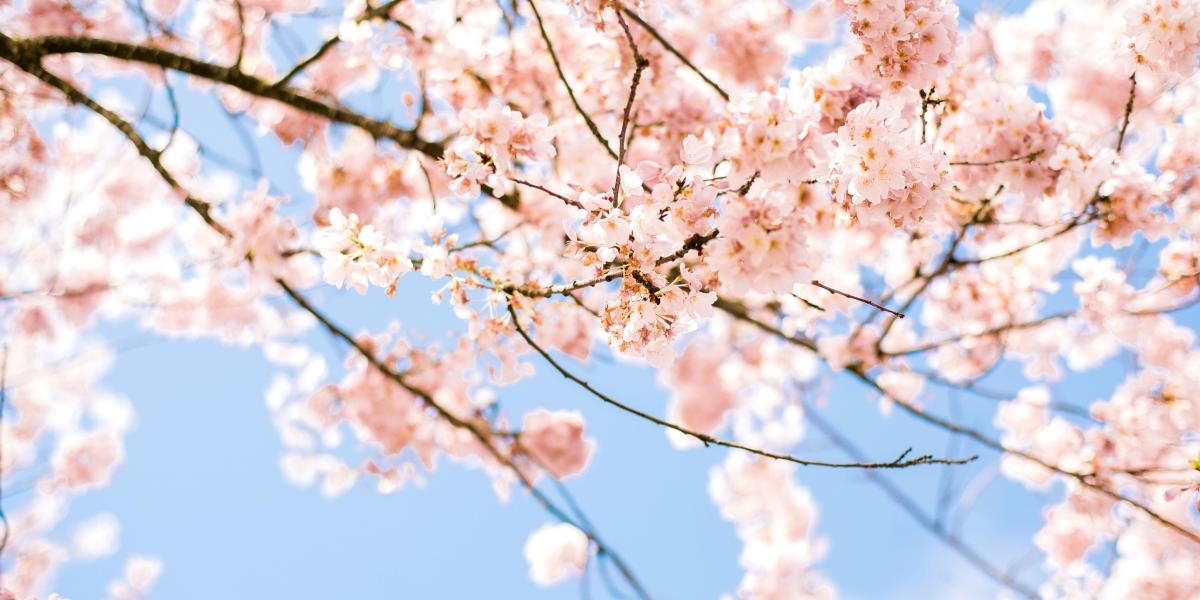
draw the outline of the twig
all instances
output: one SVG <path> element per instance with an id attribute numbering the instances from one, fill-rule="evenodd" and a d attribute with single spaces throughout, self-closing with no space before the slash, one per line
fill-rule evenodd
<path id="1" fill-rule="evenodd" d="M 318 49 L 295 65 L 284 75 L 274 82 L 272 85 L 276 87 L 285 86 L 288 82 L 314 63 L 320 59 L 341 41 L 340 35 L 333 35 L 321 44 Z"/>
<path id="2" fill-rule="evenodd" d="M 670 53 L 696 74 L 722 97 L 725 101 L 729 101 L 730 95 L 715 82 L 706 75 L 651 25 L 641 18 L 637 13 L 622 5 L 621 12 L 628 16 L 653 37 Z"/>
<path id="3" fill-rule="evenodd" d="M 962 557 L 975 568 L 996 582 L 1028 598 L 1039 598 L 1037 594 L 990 563 L 977 551 L 932 519 L 918 506 L 916 502 L 881 474 L 873 471 L 867 471 L 863 474 L 921 527 L 939 539 Z M 858 460 L 862 460 L 862 452 L 810 406 L 805 404 L 805 416 L 836 445 L 852 458 Z"/>
<path id="4" fill-rule="evenodd" d="M 952 166 L 992 166 L 1011 162 L 1032 161 L 1045 152 L 1040 149 L 1023 155 L 1006 158 L 987 161 L 952 161 L 948 164 Z"/>
<path id="5" fill-rule="evenodd" d="M 235 70 L 240 70 L 242 65 L 245 48 L 246 40 L 244 8 L 240 0 L 233 0 L 239 25 L 239 37 L 238 48 L 235 62 L 233 68 Z"/>
<path id="6" fill-rule="evenodd" d="M 543 186 L 518 178 L 509 176 L 509 179 L 515 183 L 524 186 L 541 191 L 562 201 L 567 204 L 577 208 L 586 210 L 582 204 L 576 200 L 559 193 L 553 191 Z"/>
<path id="7" fill-rule="evenodd" d="M 845 292 L 833 288 L 821 283 L 817 280 L 812 280 L 811 284 L 831 293 L 839 295 L 855 300 L 873 307 L 877 309 L 894 315 L 899 318 L 904 318 L 904 314 L 886 307 L 873 301 Z"/>
<path id="8" fill-rule="evenodd" d="M 838 468 L 885 469 L 895 469 L 934 464 L 948 464 L 957 465 L 972 462 L 977 456 L 961 459 L 941 459 L 927 454 L 908 459 L 912 449 L 907 449 L 894 460 L 886 462 L 860 462 L 844 463 L 808 460 L 788 455 L 771 452 L 714 437 L 708 434 L 688 429 L 680 425 L 657 417 L 616 400 L 592 387 L 588 382 L 573 374 L 552 357 L 548 352 L 535 342 L 521 324 L 513 304 L 509 302 L 507 307 L 517 333 L 562 376 L 578 385 L 602 401 L 628 413 L 665 428 L 673 430 L 700 441 L 706 446 L 715 445 L 743 451 L 768 458 L 790 462 L 806 466 Z"/>
<path id="9" fill-rule="evenodd" d="M 582 107 L 565 75 L 552 42 L 546 30 L 541 16 L 533 0 L 527 0 L 535 17 L 541 36 L 545 42 L 559 79 L 566 89 L 570 99 L 579 115 L 583 118 L 590 132 L 612 158 L 617 159 L 618 155 L 612 149 L 609 143 L 600 132 L 597 125 Z"/>
<path id="10" fill-rule="evenodd" d="M 1131 74 L 1129 78 L 1130 82 L 1130 89 L 1128 99 L 1124 111 L 1123 121 L 1119 133 L 1118 140 L 1116 146 L 1116 152 L 1120 154 L 1126 135 L 1127 129 L 1129 125 L 1134 105 L 1136 90 L 1136 72 Z"/>
<path id="11" fill-rule="evenodd" d="M 1008 447 L 976 430 L 961 426 L 936 416 L 888 392 L 858 364 L 845 368 L 858 380 L 898 405 L 909 414 L 926 423 L 974 440 L 993 450 L 1023 458 L 1046 469 L 1075 480 L 1085 486 L 1141 512 L 1157 522 L 1200 545 L 1200 535 L 1168 519 L 1144 504 L 1095 482 L 1092 474 L 1079 473 L 1061 468 L 1027 452 Z M 748 322 L 765 331 L 771 332 L 784 341 L 817 352 L 816 344 L 811 339 L 789 335 L 775 327 L 753 318 L 743 311 L 739 313 L 719 299 L 714 307 L 724 310 L 737 318 Z"/>

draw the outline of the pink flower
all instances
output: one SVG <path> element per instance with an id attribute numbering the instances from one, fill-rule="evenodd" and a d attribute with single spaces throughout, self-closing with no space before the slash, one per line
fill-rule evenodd
<path id="1" fill-rule="evenodd" d="M 536 463 L 558 479 L 578 474 L 584 471 L 595 448 L 595 442 L 583 438 L 584 420 L 578 412 L 570 411 L 550 411 L 539 408 L 525 415 L 519 440 L 522 447 Z"/>
<path id="2" fill-rule="evenodd" d="M 537 585 L 545 587 L 553 585 L 582 572 L 588 560 L 589 552 L 589 540 L 583 532 L 571 524 L 562 523 L 543 526 L 532 533 L 526 543 L 524 550 L 525 556 L 530 568 L 530 577 Z"/>
<path id="3" fill-rule="evenodd" d="M 53 464 L 60 481 L 68 490 L 79 491 L 92 487 L 102 487 L 110 481 L 113 471 L 123 460 L 123 448 L 120 441 L 111 434 L 104 432 L 96 432 L 82 437 L 65 440 L 54 455 Z"/>
<path id="4" fill-rule="evenodd" d="M 712 156 L 712 148 L 705 142 L 692 135 L 688 135 L 684 140 L 681 155 L 681 160 L 689 165 L 695 166 L 707 164 Z"/>
<path id="5" fill-rule="evenodd" d="M 141 556 L 133 556 L 126 562 L 123 579 L 111 582 L 108 588 L 108 594 L 117 600 L 137 600 L 149 596 L 154 585 L 162 573 L 163 568 L 162 561 L 157 558 Z"/>

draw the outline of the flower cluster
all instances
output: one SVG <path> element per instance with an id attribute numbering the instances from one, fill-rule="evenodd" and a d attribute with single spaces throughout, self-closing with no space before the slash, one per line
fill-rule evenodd
<path id="1" fill-rule="evenodd" d="M 784 600 L 790 598 L 832 599 L 835 595 L 832 585 L 812 567 L 826 553 L 826 542 L 813 536 L 817 514 L 816 507 L 808 491 L 796 485 L 793 480 L 794 468 L 786 463 L 767 461 L 732 453 L 722 465 L 713 468 L 710 472 L 709 492 L 724 518 L 737 524 L 739 536 L 745 544 L 739 560 L 746 571 L 738 590 L 739 597 L 769 600 Z"/>
<path id="2" fill-rule="evenodd" d="M 460 143 L 449 149 L 441 160 L 448 175 L 453 178 L 452 189 L 460 196 L 468 197 L 479 194 L 481 183 L 485 181 L 495 188 L 500 186 L 502 176 L 512 171 L 515 160 L 544 161 L 557 155 L 553 143 L 554 133 L 546 116 L 540 113 L 527 117 L 505 105 L 493 102 L 485 109 L 465 109 L 458 115 L 462 126 Z"/>
<path id="3" fill-rule="evenodd" d="M 820 115 L 816 107 L 802 90 L 785 88 L 774 93 L 762 92 L 745 97 L 731 106 L 732 127 L 725 130 L 721 144 L 723 153 L 732 159 L 737 172 L 746 174 L 758 173 L 763 182 L 786 182 L 794 186 L 818 178 L 817 164 L 825 157 L 827 142 L 818 130 Z"/>
<path id="4" fill-rule="evenodd" d="M 338 287 L 347 285 L 360 294 L 365 294 L 370 284 L 386 288 L 390 293 L 401 276 L 413 269 L 413 263 L 397 244 L 386 240 L 383 234 L 370 225 L 360 226 L 356 215 L 345 215 L 336 207 L 329 212 L 329 225 L 321 230 L 314 241 L 324 261 L 323 270 L 325 282 Z"/>
<path id="5" fill-rule="evenodd" d="M 907 86 L 920 89 L 927 88 L 940 76 L 951 60 L 957 39 L 958 6 L 950 0 L 838 0 L 838 6 L 848 15 L 851 30 L 862 45 L 862 51 L 856 58 L 862 67 L 895 89 Z"/>
<path id="6" fill-rule="evenodd" d="M 1170 72 L 1185 77 L 1196 71 L 1196 58 L 1200 50 L 1200 5 L 1194 0 L 1135 0 L 1125 12 L 1125 33 L 1129 37 L 1128 50 L 1137 66 L 1156 70 Z"/>
<path id="7" fill-rule="evenodd" d="M 529 564 L 530 578 L 540 586 L 550 586 L 558 583 L 573 575 L 582 573 L 588 560 L 589 552 L 589 540 L 581 530 L 568 523 L 562 523 L 551 525 L 546 525 L 536 530 L 529 536 L 524 549 L 525 558 Z"/>
<path id="8" fill-rule="evenodd" d="M 938 224 L 943 218 L 947 194 L 944 181 L 948 174 L 948 162 L 945 155 L 919 140 L 917 128 L 911 127 L 902 100 L 894 97 L 875 101 L 867 101 L 853 110 L 837 133 L 837 144 L 830 165 L 836 196 L 853 221 L 871 225 L 889 223 L 896 227 L 912 227 L 922 223 Z"/>

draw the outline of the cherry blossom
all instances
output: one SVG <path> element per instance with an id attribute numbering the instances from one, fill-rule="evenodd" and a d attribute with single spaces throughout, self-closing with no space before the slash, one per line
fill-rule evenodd
<path id="1" fill-rule="evenodd" d="M 571 525 L 562 523 L 543 526 L 531 533 L 525 545 L 524 553 L 530 568 L 530 578 L 539 586 L 551 586 L 581 572 L 585 567 L 589 559 L 589 547 L 587 537 L 578 529 Z"/>
<path id="2" fill-rule="evenodd" d="M 525 415 L 522 421 L 520 443 L 534 461 L 558 479 L 578 474 L 584 471 L 595 449 L 595 443 L 583 437 L 584 421 L 578 413 L 558 411 L 552 412 L 542 409 L 538 409 Z"/>
<path id="3" fill-rule="evenodd" d="M 615 576 L 618 595 L 669 596 L 658 576 L 618 549 L 659 543 L 654 531 L 626 540 L 596 529 L 570 493 L 576 483 L 644 463 L 608 463 L 596 411 L 611 411 L 614 423 L 660 428 L 671 448 L 709 462 L 708 495 L 739 541 L 737 598 L 833 598 L 840 583 L 822 571 L 854 509 L 824 499 L 817 469 L 862 471 L 916 526 L 980 577 L 1019 597 L 1186 598 L 1200 594 L 1199 358 L 1195 319 L 1200 300 L 1200 111 L 1200 4 L 1196 0 L 1032 1 L 1000 13 L 947 0 L 835 0 L 346 2 L 332 9 L 309 0 L 94 2 L 32 0 L 0 5 L 0 377 L 3 491 L 28 480 L 28 495 L 0 495 L 7 526 L 0 552 L 5 598 L 45 597 L 72 574 L 73 562 L 113 555 L 125 564 L 105 593 L 119 599 L 150 597 L 158 579 L 178 576 L 158 559 L 126 553 L 118 514 L 80 512 L 80 497 L 120 483 L 140 399 L 103 384 L 120 351 L 111 331 L 124 328 L 182 345 L 200 339 L 256 351 L 273 369 L 261 394 L 280 443 L 280 477 L 322 495 L 413 493 L 448 462 L 488 481 L 499 501 L 528 496 L 557 522 L 534 530 L 523 547 L 533 584 L 549 587 L 594 568 Z M 1039 503 L 1025 547 L 1036 560 L 1014 571 L 953 520 L 982 493 Z M 907 470 L 944 467 L 939 505 L 930 513 Z M 885 457 L 865 425 L 878 416 L 897 431 L 922 430 Z M 608 362 L 648 379 L 588 377 L 590 364 Z M 968 462 L 1001 477 L 960 490 Z M 544 382 L 560 377 L 573 393 L 549 403 Z M 626 393 L 634 381 L 657 381 L 635 398 Z"/>

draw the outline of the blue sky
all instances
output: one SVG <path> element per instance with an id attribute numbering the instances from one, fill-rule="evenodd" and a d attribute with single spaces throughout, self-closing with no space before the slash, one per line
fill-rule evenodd
<path id="1" fill-rule="evenodd" d="M 105 385 L 129 397 L 138 413 L 138 427 L 127 437 L 127 458 L 109 487 L 75 499 L 62 531 L 100 512 L 115 512 L 122 521 L 120 549 L 115 556 L 70 564 L 60 573 L 56 590 L 77 600 L 98 597 L 130 554 L 160 555 L 166 567 L 155 598 L 577 598 L 580 594 L 577 582 L 540 590 L 529 581 L 522 552 L 527 534 L 552 519 L 523 492 L 507 503 L 498 502 L 484 474 L 443 460 L 423 485 L 383 496 L 361 485 L 334 501 L 287 483 L 279 470 L 280 444 L 262 396 L 275 371 L 256 351 L 200 340 L 156 339 L 121 350 Z M 516 415 L 540 405 L 581 410 L 600 447 L 587 474 L 568 483 L 602 536 L 623 555 L 657 598 L 712 598 L 735 589 L 743 572 L 736 561 L 741 547 L 732 525 L 722 520 L 707 494 L 708 470 L 724 456 L 719 449 L 673 450 L 661 430 L 604 406 L 530 356 L 542 376 L 501 392 L 507 413 Z M 800 468 L 796 479 L 812 492 L 820 508 L 818 533 L 830 540 L 830 554 L 817 565 L 847 598 L 955 598 L 993 595 L 998 588 L 922 529 L 857 472 Z M 963 442 L 949 449 L 947 435 L 899 414 L 880 416 L 875 395 L 847 378 L 834 376 L 823 413 L 875 458 L 891 458 L 910 445 L 918 453 L 982 454 L 983 461 L 954 469 L 954 491 L 994 474 L 996 455 Z M 1040 526 L 1040 507 L 1056 495 L 1038 495 L 994 476 L 963 521 L 959 535 L 1004 567 L 1024 561 L 1023 581 L 1037 582 L 1041 557 L 1030 557 L 1032 533 Z M 460 327 L 447 306 L 428 305 L 429 283 L 410 277 L 392 300 L 375 293 L 366 298 L 325 288 L 313 296 L 349 329 L 379 328 L 396 318 L 409 330 L 437 336 Z M 667 399 L 650 370 L 617 362 L 602 351 L 599 360 L 575 368 L 598 388 L 660 415 Z M 231 156 L 240 156 L 242 146 L 210 98 L 185 89 L 179 97 L 187 131 Z M 925 401 L 937 414 L 955 414 L 966 424 L 990 432 L 993 401 L 931 387 Z M 1056 400 L 1082 405 L 1104 397 L 1124 371 L 1104 368 L 1054 388 Z M 943 468 L 929 467 L 884 474 L 932 513 Z M 267 173 L 276 185 L 304 201 L 294 170 L 296 153 L 259 140 Z M 845 458 L 812 428 L 798 452 L 831 459 Z M 104 324 L 100 333 L 112 341 L 141 338 L 134 322 Z M 1015 391 L 1023 385 L 1014 368 L 1005 368 L 987 378 L 992 387 Z M 312 343 L 336 365 L 342 353 L 314 331 Z M 362 96 L 354 105 L 380 115 L 376 101 Z M 399 84 L 384 87 L 380 97 L 398 98 Z M 592 579 L 595 596 L 603 596 L 599 579 Z"/>

